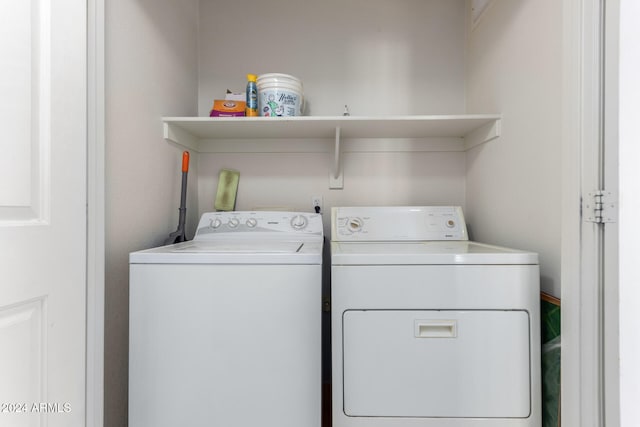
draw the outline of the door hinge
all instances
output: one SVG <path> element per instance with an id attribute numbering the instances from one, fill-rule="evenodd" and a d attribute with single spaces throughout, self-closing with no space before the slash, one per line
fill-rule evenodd
<path id="1" fill-rule="evenodd" d="M 611 192 L 604 190 L 596 190 L 588 193 L 588 195 L 583 198 L 583 207 L 582 211 L 585 222 L 600 223 L 613 223 L 617 222 L 618 209 L 617 204 L 617 197 Z"/>

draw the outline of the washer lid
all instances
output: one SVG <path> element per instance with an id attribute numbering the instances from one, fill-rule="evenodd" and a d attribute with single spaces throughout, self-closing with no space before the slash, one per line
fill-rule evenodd
<path id="1" fill-rule="evenodd" d="M 241 253 L 245 254 L 270 253 L 281 253 L 292 254 L 296 253 L 303 247 L 304 243 L 300 242 L 276 241 L 264 241 L 242 242 L 235 240 L 226 241 L 206 241 L 202 242 L 196 241 L 187 242 L 183 245 L 177 246 L 169 250 L 173 253 Z"/>
<path id="2" fill-rule="evenodd" d="M 322 241 L 291 241 L 269 240 L 227 240 L 223 239 L 211 241 L 191 241 L 130 253 L 130 264 L 322 264 Z"/>
<path id="3" fill-rule="evenodd" d="M 468 241 L 425 241 L 423 242 L 331 242 L 331 251 L 332 265 L 414 265 L 437 264 L 443 265 L 462 264 L 480 264 L 493 265 L 516 264 L 520 265 L 525 264 L 538 265 L 538 255 L 534 253 Z"/>

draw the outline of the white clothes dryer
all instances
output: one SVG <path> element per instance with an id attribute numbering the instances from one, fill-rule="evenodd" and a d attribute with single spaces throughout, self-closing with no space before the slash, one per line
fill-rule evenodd
<path id="1" fill-rule="evenodd" d="M 332 209 L 331 273 L 332 277 L 332 410 L 334 427 L 525 427 L 539 427 L 541 422 L 540 334 L 539 329 L 539 270 L 537 254 L 488 245 L 469 241 L 462 211 L 459 207 L 356 207 Z"/>
<path id="2" fill-rule="evenodd" d="M 323 229 L 321 215 L 290 212 L 217 212 L 204 214 L 200 220 L 194 240 L 130 254 L 129 427 L 219 426 L 232 427 L 260 426 L 271 427 L 319 427 L 321 415 L 321 290 Z"/>

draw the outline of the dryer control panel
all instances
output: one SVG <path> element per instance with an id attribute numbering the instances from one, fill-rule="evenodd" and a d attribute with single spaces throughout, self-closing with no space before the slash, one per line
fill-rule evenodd
<path id="1" fill-rule="evenodd" d="M 419 207 L 333 207 L 332 212 L 332 241 L 419 241 L 442 240 L 468 240 L 466 225 L 461 207 L 457 206 L 423 206 Z"/>

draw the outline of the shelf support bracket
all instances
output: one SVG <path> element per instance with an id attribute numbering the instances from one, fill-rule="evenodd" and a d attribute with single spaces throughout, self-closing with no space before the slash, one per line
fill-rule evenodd
<path id="1" fill-rule="evenodd" d="M 334 152 L 332 168 L 330 172 L 329 181 L 329 189 L 343 189 L 344 184 L 343 175 L 343 166 L 341 160 L 341 129 L 338 125 L 335 130 L 335 137 Z"/>
<path id="2" fill-rule="evenodd" d="M 168 123 L 163 123 L 163 133 L 164 139 L 170 142 L 193 151 L 199 152 L 198 139 L 189 132 L 178 126 Z"/>
<path id="3" fill-rule="evenodd" d="M 491 141 L 500 137 L 501 135 L 501 121 L 502 120 L 498 119 L 494 121 L 478 128 L 468 134 L 464 137 L 464 142 L 465 152 L 481 144 Z"/>

